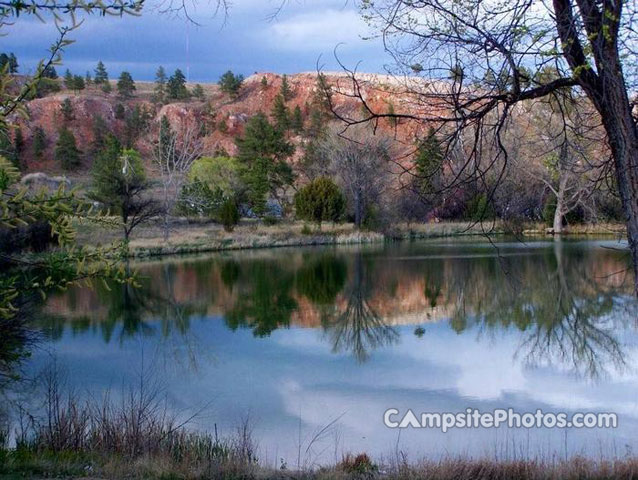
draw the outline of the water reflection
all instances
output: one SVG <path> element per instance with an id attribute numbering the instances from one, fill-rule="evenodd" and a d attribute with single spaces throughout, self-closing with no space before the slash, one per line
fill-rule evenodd
<path id="1" fill-rule="evenodd" d="M 622 344 L 617 336 L 618 325 L 635 317 L 635 304 L 631 299 L 631 280 L 624 272 L 627 260 L 626 252 L 607 249 L 599 242 L 572 242 L 500 243 L 497 250 L 488 243 L 456 241 L 406 244 L 355 248 L 292 249 L 235 253 L 184 260 L 176 259 L 137 265 L 144 279 L 141 289 L 124 286 L 75 289 L 50 301 L 41 320 L 55 340 L 65 331 L 75 334 L 97 329 L 106 343 L 116 336 L 120 342 L 137 335 L 187 335 L 191 319 L 221 317 L 231 330 L 249 329 L 255 337 L 267 337 L 280 328 L 307 327 L 320 328 L 335 353 L 348 353 L 362 363 L 377 350 L 399 342 L 398 325 L 414 325 L 425 343 L 428 337 L 427 323 L 446 322 L 459 334 L 476 327 L 485 332 L 512 328 L 522 333 L 518 354 L 532 366 L 556 362 L 592 377 L 612 368 L 623 368 Z"/>

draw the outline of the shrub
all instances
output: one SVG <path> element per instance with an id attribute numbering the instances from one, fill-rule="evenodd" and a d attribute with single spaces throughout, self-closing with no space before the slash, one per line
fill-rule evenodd
<path id="1" fill-rule="evenodd" d="M 467 203 L 465 211 L 465 219 L 473 221 L 488 220 L 495 218 L 495 213 L 492 205 L 489 203 L 487 195 L 484 193 L 480 193 L 476 195 Z"/>
<path id="2" fill-rule="evenodd" d="M 223 203 L 221 207 L 219 215 L 220 221 L 224 227 L 225 230 L 231 232 L 234 228 L 234 226 L 238 224 L 240 218 L 240 214 L 236 202 L 233 198 L 227 198 Z"/>
<path id="3" fill-rule="evenodd" d="M 266 226 L 272 226 L 277 224 L 278 222 L 279 224 L 279 219 L 273 215 L 266 215 L 265 217 L 264 215 L 263 221 Z"/>
<path id="4" fill-rule="evenodd" d="M 295 197 L 295 207 L 297 216 L 301 219 L 315 222 L 320 225 L 324 221 L 330 221 L 337 222 L 343 217 L 345 210 L 346 203 L 345 198 L 337 185 L 330 179 L 326 177 L 320 177 L 298 191 Z"/>

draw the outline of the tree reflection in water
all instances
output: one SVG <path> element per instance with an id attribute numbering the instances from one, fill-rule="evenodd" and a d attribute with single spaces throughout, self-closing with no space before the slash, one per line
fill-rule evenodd
<path id="1" fill-rule="evenodd" d="M 504 274 L 502 282 L 494 282 L 494 292 L 487 292 L 479 298 L 463 294 L 470 290 L 467 285 L 456 285 L 455 290 L 459 296 L 456 302 L 456 308 L 451 318 L 451 325 L 459 334 L 474 323 L 482 328 L 495 329 L 514 326 L 524 333 L 517 353 L 531 366 L 546 364 L 560 364 L 572 369 L 574 373 L 593 378 L 605 373 L 610 367 L 621 371 L 625 366 L 625 354 L 622 345 L 617 337 L 620 324 L 636 313 L 636 303 L 626 297 L 623 302 L 623 291 L 615 285 L 609 286 L 603 283 L 595 270 L 589 269 L 584 253 L 577 250 L 566 257 L 565 252 L 566 245 L 558 239 L 543 261 L 535 264 L 536 271 L 532 273 L 524 268 L 513 268 L 512 277 Z M 505 285 L 505 281 L 518 283 Z"/>
<path id="2" fill-rule="evenodd" d="M 369 357 L 371 352 L 380 347 L 391 345 L 398 341 L 399 335 L 397 330 L 386 323 L 383 317 L 378 314 L 370 307 L 369 300 L 372 289 L 372 283 L 369 270 L 371 265 L 364 265 L 362 253 L 360 251 L 355 255 L 352 279 L 346 290 L 346 305 L 344 310 L 336 313 L 325 327 L 333 346 L 333 352 L 350 352 L 360 362 L 365 362 Z"/>
<path id="3" fill-rule="evenodd" d="M 495 331 L 510 328 L 518 329 L 523 337 L 517 354 L 532 366 L 556 361 L 586 375 L 600 375 L 607 367 L 623 367 L 623 347 L 618 338 L 618 320 L 635 318 L 636 310 L 630 287 L 632 279 L 622 280 L 608 274 L 622 269 L 625 261 L 621 253 L 602 250 L 596 245 L 561 242 L 530 245 L 505 244 L 502 257 L 488 244 L 457 242 L 349 248 L 228 253 L 203 259 L 166 261 L 141 266 L 143 281 L 139 290 L 125 285 L 71 290 L 60 300 L 46 324 L 57 339 L 65 328 L 78 332 L 90 329 L 100 331 L 107 342 L 114 337 L 123 340 L 139 334 L 172 337 L 171 332 L 187 335 L 192 317 L 222 318 L 230 329 L 248 328 L 259 338 L 292 324 L 322 329 L 334 352 L 350 352 L 361 362 L 369 358 L 373 350 L 396 343 L 399 333 L 390 323 L 423 323 L 446 320 L 458 334 L 477 327 L 480 331 Z"/>

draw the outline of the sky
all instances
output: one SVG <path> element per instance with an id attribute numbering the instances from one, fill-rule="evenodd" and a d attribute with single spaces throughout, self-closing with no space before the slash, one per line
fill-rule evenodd
<path id="1" fill-rule="evenodd" d="M 353 0 L 289 0 L 274 19 L 273 15 L 281 4 L 281 0 L 235 0 L 226 15 L 214 15 L 214 0 L 199 1 L 189 8 L 190 15 L 199 25 L 160 11 L 162 7 L 157 0 L 148 0 L 140 17 L 90 17 L 70 36 L 76 42 L 65 49 L 62 66 L 57 68 L 61 74 L 68 67 L 74 74 L 84 74 L 88 69 L 92 72 L 98 60 L 104 61 L 111 78 L 116 78 L 122 70 L 129 71 L 136 80 L 152 80 L 157 67 L 162 64 L 169 73 L 180 67 L 193 82 L 214 82 L 228 69 L 247 76 L 257 72 L 292 73 L 315 71 L 318 61 L 326 71 L 338 70 L 339 66 L 334 57 L 334 49 L 338 46 L 339 58 L 348 66 L 363 72 L 381 72 L 388 60 L 378 39 L 369 39 L 373 33 L 363 21 Z M 31 73 L 57 35 L 52 21 L 44 23 L 32 18 L 20 17 L 15 24 L 3 28 L 2 51 L 16 53 L 22 73 Z"/>

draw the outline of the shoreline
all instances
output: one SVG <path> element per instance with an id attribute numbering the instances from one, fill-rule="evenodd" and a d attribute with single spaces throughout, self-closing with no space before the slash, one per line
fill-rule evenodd
<path id="1" fill-rule="evenodd" d="M 534 239 L 543 238 L 554 238 L 555 235 L 536 225 L 531 225 L 517 233 L 513 232 L 500 222 L 488 226 L 474 223 L 450 222 L 449 223 L 421 224 L 408 227 L 403 226 L 386 232 L 366 231 L 358 231 L 348 224 L 340 225 L 324 231 L 303 232 L 304 224 L 292 223 L 284 223 L 273 226 L 255 225 L 240 225 L 232 232 L 226 232 L 217 225 L 192 225 L 177 227 L 165 243 L 161 235 L 152 235 L 133 239 L 130 244 L 130 258 L 144 258 L 177 255 L 272 248 L 341 245 L 360 245 L 389 242 L 397 242 L 443 238 L 463 238 L 511 235 Z M 582 236 L 604 236 L 620 238 L 625 235 L 625 227 L 619 224 L 602 224 L 598 225 L 579 225 L 560 235 L 567 239 Z"/>

